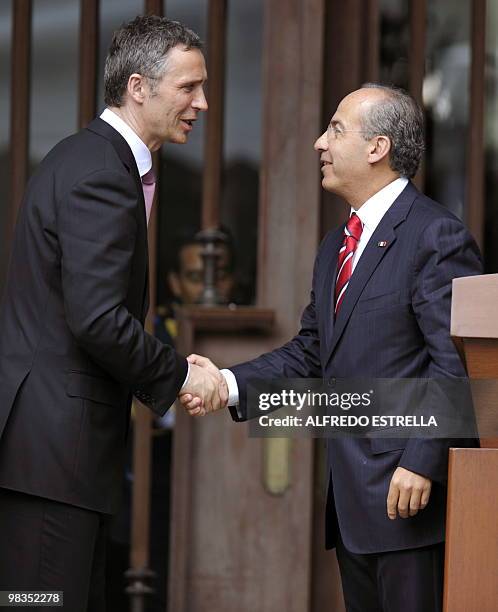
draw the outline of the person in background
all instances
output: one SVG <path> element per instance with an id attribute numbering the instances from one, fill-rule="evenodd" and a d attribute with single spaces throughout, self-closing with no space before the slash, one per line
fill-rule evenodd
<path id="1" fill-rule="evenodd" d="M 171 265 L 166 277 L 168 293 L 172 299 L 172 303 L 159 305 L 157 311 L 155 322 L 155 336 L 167 344 L 174 345 L 174 340 L 177 334 L 177 328 L 173 310 L 174 304 L 192 305 L 198 303 L 204 288 L 203 262 L 202 253 L 203 247 L 196 238 L 196 232 L 191 231 L 180 236 L 173 254 Z M 226 240 L 220 247 L 220 256 L 217 263 L 217 279 L 216 284 L 221 304 L 227 304 L 233 301 L 237 302 L 236 287 L 234 271 L 235 263 L 233 244 L 230 233 L 223 228 Z"/>

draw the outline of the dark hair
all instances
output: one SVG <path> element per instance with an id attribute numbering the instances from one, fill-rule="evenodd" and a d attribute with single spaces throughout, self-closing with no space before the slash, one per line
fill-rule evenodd
<path id="1" fill-rule="evenodd" d="M 156 16 L 138 16 L 114 32 L 110 47 L 105 61 L 104 80 L 104 98 L 106 105 L 118 107 L 122 106 L 129 78 L 134 73 L 141 74 L 150 80 L 153 89 L 154 82 L 162 77 L 166 69 L 168 52 L 173 48 L 179 45 L 183 46 L 185 50 L 202 48 L 202 42 L 197 34 L 180 23 Z"/>
<path id="2" fill-rule="evenodd" d="M 362 128 L 364 132 L 364 136 L 367 140 L 380 135 L 386 136 L 391 140 L 390 161 L 390 168 L 404 177 L 413 178 L 418 169 L 422 155 L 425 149 L 424 136 L 424 122 L 422 110 L 416 101 L 405 91 L 400 88 L 372 83 L 363 84 L 361 89 L 378 89 L 383 91 L 386 96 L 372 103 L 361 118 Z"/>

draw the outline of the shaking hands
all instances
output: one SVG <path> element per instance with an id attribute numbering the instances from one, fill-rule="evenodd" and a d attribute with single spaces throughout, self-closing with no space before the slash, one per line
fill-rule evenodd
<path id="1" fill-rule="evenodd" d="M 190 368 L 189 377 L 186 385 L 182 389 L 179 395 L 179 400 L 190 415 L 195 416 L 203 416 L 209 412 L 213 412 L 227 406 L 228 400 L 228 387 L 225 379 L 218 369 L 208 358 L 193 354 L 186 358 L 190 364 Z"/>

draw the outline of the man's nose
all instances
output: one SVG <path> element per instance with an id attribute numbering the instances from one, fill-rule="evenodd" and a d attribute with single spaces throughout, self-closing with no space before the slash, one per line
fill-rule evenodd
<path id="1" fill-rule="evenodd" d="M 194 99 L 192 103 L 193 107 L 201 111 L 206 111 L 208 108 L 208 104 L 206 99 L 205 94 L 203 89 L 201 89 L 199 93 Z"/>
<path id="2" fill-rule="evenodd" d="M 326 136 L 327 132 L 325 132 L 319 137 L 318 137 L 314 144 L 314 150 L 317 151 L 323 151 L 327 149 L 328 148 Z"/>

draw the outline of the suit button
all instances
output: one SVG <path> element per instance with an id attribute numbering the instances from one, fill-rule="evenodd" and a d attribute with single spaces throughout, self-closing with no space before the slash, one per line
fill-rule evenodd
<path id="1" fill-rule="evenodd" d="M 336 378 L 330 378 L 328 382 L 328 385 L 331 387 L 335 387 L 336 383 Z"/>

